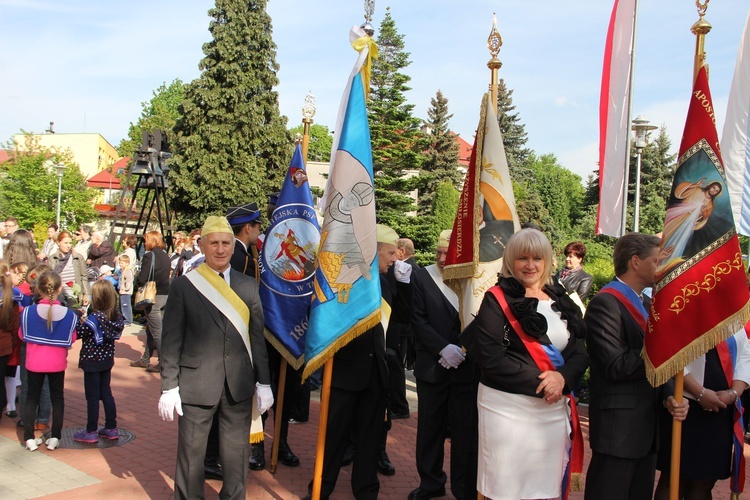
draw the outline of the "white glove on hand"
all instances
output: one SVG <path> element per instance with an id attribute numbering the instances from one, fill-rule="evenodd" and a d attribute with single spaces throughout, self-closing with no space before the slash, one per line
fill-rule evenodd
<path id="1" fill-rule="evenodd" d="M 412 270 L 412 266 L 404 261 L 396 260 L 394 263 L 394 273 L 396 280 L 402 283 L 409 283 Z"/>
<path id="2" fill-rule="evenodd" d="M 161 418 L 165 421 L 174 421 L 174 411 L 176 411 L 178 415 L 182 416 L 183 414 L 179 392 L 179 387 L 174 388 L 163 392 L 159 400 L 158 407 L 158 411 Z"/>
<path id="3" fill-rule="evenodd" d="M 460 347 L 454 344 L 448 344 L 444 349 L 440 351 L 440 358 L 439 362 L 443 367 L 448 368 L 456 368 L 465 360 L 465 356 Z"/>
<path id="4" fill-rule="evenodd" d="M 263 385 L 259 383 L 256 383 L 256 388 L 257 404 L 259 412 L 262 414 L 269 410 L 272 406 L 274 402 L 274 399 L 270 385 Z"/>

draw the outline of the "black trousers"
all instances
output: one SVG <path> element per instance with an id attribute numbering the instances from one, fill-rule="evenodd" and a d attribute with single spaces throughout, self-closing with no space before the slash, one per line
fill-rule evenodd
<path id="1" fill-rule="evenodd" d="M 377 474 L 377 465 L 384 429 L 385 405 L 385 392 L 382 386 L 377 368 L 373 366 L 367 386 L 362 391 L 348 391 L 331 387 L 325 454 L 323 464 L 321 498 L 326 499 L 331 495 L 335 487 L 345 450 L 351 436 L 354 437 L 356 451 L 353 463 L 351 482 L 353 496 L 358 500 L 377 500 L 380 485 Z"/>
<path id="2" fill-rule="evenodd" d="M 447 481 L 447 476 L 443 469 L 444 455 L 444 447 L 448 425 L 450 425 L 451 441 L 451 491 L 456 498 L 464 498 L 464 492 L 468 463 L 472 446 L 472 432 L 476 432 L 476 428 L 472 428 L 472 407 L 476 407 L 476 398 L 472 382 L 456 382 L 449 380 L 444 382 L 432 383 L 417 379 L 418 406 L 418 417 L 416 451 L 417 470 L 420 476 L 420 487 L 433 493 L 444 487 Z"/>
<path id="3" fill-rule="evenodd" d="M 653 497 L 656 465 L 656 452 L 651 453 L 640 459 L 626 459 L 603 454 L 594 451 L 586 475 L 585 500 L 596 500 L 605 498 L 609 500 L 649 500 Z"/>
<path id="4" fill-rule="evenodd" d="M 34 438 L 36 414 L 44 381 L 46 377 L 49 382 L 50 394 L 52 409 L 52 417 L 51 436 L 60 439 L 64 416 L 64 371 L 51 373 L 43 373 L 27 370 L 28 391 L 24 411 L 24 441 Z"/>
<path id="5" fill-rule="evenodd" d="M 409 414 L 410 410 L 406 394 L 405 373 L 404 369 L 403 356 L 401 350 L 390 347 L 386 349 L 386 357 L 389 375 L 389 383 L 388 404 L 389 408 L 393 414 L 400 415 Z"/>
<path id="6" fill-rule="evenodd" d="M 85 395 L 87 403 L 87 419 L 86 432 L 92 432 L 97 431 L 98 427 L 99 413 L 99 401 L 101 401 L 104 408 L 106 429 L 114 429 L 117 427 L 116 414 L 116 404 L 111 389 L 111 369 L 103 371 L 95 372 L 84 372 L 84 383 Z"/>

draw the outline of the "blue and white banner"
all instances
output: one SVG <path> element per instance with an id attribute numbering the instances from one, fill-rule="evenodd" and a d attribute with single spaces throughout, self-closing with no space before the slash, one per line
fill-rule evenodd
<path id="1" fill-rule="evenodd" d="M 339 349 L 355 338 L 380 322 L 381 295 L 377 254 L 375 206 L 373 179 L 373 165 L 366 102 L 364 73 L 369 66 L 368 59 L 376 54 L 374 43 L 360 28 L 354 27 L 350 36 L 353 45 L 360 53 L 343 96 L 338 116 L 331 164 L 324 202 L 324 219 L 321 231 L 320 249 L 316 263 L 314 293 L 306 342 L 306 362 L 303 378 L 307 377 L 321 366 Z"/>
<path id="2" fill-rule="evenodd" d="M 304 363 L 305 344 L 315 268 L 314 263 L 317 254 L 320 237 L 320 232 L 299 144 L 295 151 L 267 229 L 260 253 L 260 294 L 264 312 L 266 338 L 296 370 Z"/>

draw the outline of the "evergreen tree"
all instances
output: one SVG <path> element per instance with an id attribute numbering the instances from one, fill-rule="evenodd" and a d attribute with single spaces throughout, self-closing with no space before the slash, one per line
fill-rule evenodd
<path id="1" fill-rule="evenodd" d="M 407 171 L 417 171 L 421 165 L 425 142 L 420 129 L 421 121 L 412 115 L 414 106 L 406 102 L 405 92 L 410 90 L 408 83 L 411 78 L 402 71 L 410 64 L 409 53 L 404 51 L 404 38 L 397 30 L 388 7 L 377 37 L 379 58 L 372 63 L 371 89 L 368 111 L 375 176 L 375 194 L 378 221 L 391 227 L 401 235 L 407 235 L 413 223 L 406 214 L 414 210 L 414 200 L 408 195 L 416 186 L 417 177 L 406 177 Z"/>
<path id="2" fill-rule="evenodd" d="M 73 162 L 73 155 L 69 150 L 61 151 L 40 146 L 38 139 L 27 133 L 24 137 L 24 145 L 20 150 L 16 144 L 6 144 L 6 149 L 11 150 L 10 159 L 0 166 L 0 211 L 5 217 L 12 216 L 17 218 L 21 228 L 30 228 L 39 223 L 48 224 L 56 220 L 57 210 L 58 176 L 54 167 L 59 163 L 66 165 L 62 178 L 61 201 L 61 227 L 67 228 L 90 222 L 98 218 L 98 213 L 93 206 L 96 190 L 87 187 L 85 176 L 81 172 L 79 166 Z"/>
<path id="3" fill-rule="evenodd" d="M 118 153 L 122 156 L 133 157 L 135 152 L 140 148 L 142 141 L 142 130 L 162 129 L 171 137 L 171 132 L 180 115 L 179 107 L 184 97 L 184 84 L 180 79 L 176 79 L 168 86 L 164 82 L 157 90 L 153 91 L 153 96 L 150 102 L 141 102 L 142 110 L 141 115 L 137 123 L 131 123 L 128 132 L 128 137 L 120 142 Z"/>
<path id="4" fill-rule="evenodd" d="M 525 147 L 528 139 L 524 124 L 520 122 L 519 112 L 512 113 L 516 109 L 513 104 L 512 97 L 513 91 L 508 89 L 503 79 L 498 81 L 498 100 L 497 109 L 498 121 L 503 138 L 503 142 L 508 162 L 510 173 L 513 180 L 520 181 L 528 180 L 530 173 L 526 166 L 526 162 L 532 151 Z"/>
<path id="5" fill-rule="evenodd" d="M 460 186 L 463 176 L 459 170 L 459 146 L 449 128 L 448 122 L 454 116 L 448 113 L 448 101 L 439 89 L 435 97 L 431 99 L 431 107 L 427 110 L 428 120 L 424 123 L 428 129 L 428 138 L 429 144 L 424 154 L 424 159 L 420 173 L 418 206 L 420 215 L 427 215 L 432 209 L 436 191 L 443 182 L 447 182 L 455 188 Z"/>
<path id="6" fill-rule="evenodd" d="M 215 7 L 209 10 L 211 41 L 203 45 L 204 56 L 199 65 L 201 75 L 186 86 L 172 147 L 175 154 L 170 181 L 174 189 L 170 197 L 177 212 L 180 227 L 199 227 L 206 215 L 222 213 L 228 206 L 264 200 L 267 193 L 278 189 L 293 150 L 293 143 L 286 127 L 286 118 L 279 114 L 278 95 L 273 89 L 278 85 L 276 55 L 276 46 L 272 39 L 271 19 L 266 11 L 266 0 L 216 0 Z"/>

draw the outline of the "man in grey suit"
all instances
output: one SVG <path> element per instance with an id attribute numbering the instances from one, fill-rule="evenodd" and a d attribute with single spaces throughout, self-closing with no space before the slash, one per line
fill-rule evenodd
<path id="1" fill-rule="evenodd" d="M 629 232 L 616 242 L 613 256 L 616 278 L 600 290 L 589 303 L 584 320 L 587 328 L 587 347 L 590 359 L 590 444 L 593 452 L 586 479 L 585 499 L 632 500 L 651 499 L 653 495 L 657 445 L 657 415 L 658 405 L 664 404 L 676 420 L 685 420 L 688 406 L 687 399 L 680 404 L 664 389 L 653 388 L 647 381 L 644 362 L 641 356 L 647 322 L 649 299 L 643 295 L 643 290 L 653 284 L 657 264 L 660 239 L 655 236 Z"/>
<path id="2" fill-rule="evenodd" d="M 159 402 L 159 414 L 165 420 L 172 420 L 175 411 L 179 414 L 177 462 L 175 476 L 175 498 L 203 498 L 204 482 L 204 458 L 207 439 L 214 413 L 219 413 L 220 455 L 224 473 L 224 482 L 218 497 L 230 499 L 244 499 L 251 424 L 273 404 L 267 354 L 263 336 L 263 314 L 256 280 L 231 269 L 229 262 L 234 250 L 234 235 L 225 217 L 208 216 L 201 232 L 201 248 L 205 256 L 205 263 L 173 281 L 165 309 L 162 342 L 162 395 Z"/>

